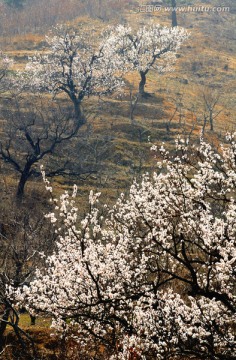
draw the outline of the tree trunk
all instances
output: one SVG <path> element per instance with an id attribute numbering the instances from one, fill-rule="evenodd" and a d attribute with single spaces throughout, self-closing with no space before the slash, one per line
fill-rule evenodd
<path id="1" fill-rule="evenodd" d="M 30 313 L 31 326 L 34 326 L 36 323 L 36 316 L 35 316 L 31 314 Z"/>
<path id="2" fill-rule="evenodd" d="M 204 120 L 202 130 L 202 135 L 206 134 L 205 133 L 205 130 L 207 122 L 207 117 L 208 116 L 204 115 Z"/>
<path id="3" fill-rule="evenodd" d="M 6 320 L 7 322 L 10 314 L 10 309 L 5 309 L 5 311 L 2 317 L 2 320 L 0 320 L 0 351 L 2 351 L 4 347 L 4 335 L 7 325 Z"/>
<path id="4" fill-rule="evenodd" d="M 176 7 L 176 0 L 172 0 L 172 27 L 174 27 L 178 26 L 177 22 Z"/>
<path id="5" fill-rule="evenodd" d="M 143 97 L 145 97 L 146 94 L 144 88 L 145 88 L 146 80 L 146 76 L 145 72 L 141 71 L 138 73 L 140 73 L 141 81 L 140 79 L 139 88 L 139 94 Z"/>
<path id="6" fill-rule="evenodd" d="M 210 126 L 210 130 L 213 131 L 214 130 L 213 121 L 213 113 L 211 109 L 210 111 L 209 118 Z"/>
<path id="7" fill-rule="evenodd" d="M 20 178 L 17 189 L 17 194 L 16 194 L 18 199 L 22 199 L 23 195 L 24 195 L 24 191 L 25 185 L 28 179 L 28 176 L 23 172 Z"/>
<path id="8" fill-rule="evenodd" d="M 18 184 L 17 193 L 16 195 L 18 200 L 21 200 L 24 194 L 24 191 L 26 183 L 30 176 L 30 172 L 33 162 L 27 162 L 23 171 L 22 171 L 20 179 Z"/>
<path id="9" fill-rule="evenodd" d="M 74 107 L 75 119 L 77 120 L 77 124 L 79 128 L 84 124 L 85 124 L 86 121 L 84 116 L 81 110 L 81 101 L 76 99 L 77 98 L 73 99 L 72 99 Z"/>
<path id="10" fill-rule="evenodd" d="M 135 97 L 133 101 L 132 96 L 132 92 L 130 92 L 130 117 L 131 123 L 135 124 L 134 123 L 134 112 L 138 102 L 139 98 L 139 94 L 136 95 L 136 99 Z"/>

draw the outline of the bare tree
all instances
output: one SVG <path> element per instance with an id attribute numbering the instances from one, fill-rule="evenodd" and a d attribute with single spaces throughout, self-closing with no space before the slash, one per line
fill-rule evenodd
<path id="1" fill-rule="evenodd" d="M 20 200 L 24 193 L 25 186 L 28 179 L 34 175 L 39 175 L 39 169 L 37 164 L 46 158 L 58 151 L 60 147 L 65 147 L 65 144 L 76 138 L 80 127 L 76 119 L 71 113 L 70 109 L 61 107 L 57 102 L 51 101 L 45 106 L 45 99 L 43 100 L 39 97 L 33 99 L 36 105 L 32 109 L 32 99 L 25 100 L 22 96 L 17 95 L 10 98 L 10 109 L 3 112 L 5 121 L 3 138 L 0 143 L 0 158 L 7 164 L 8 164 L 20 175 L 17 188 L 17 196 Z M 62 174 L 66 169 L 67 161 L 63 164 L 61 159 L 57 168 L 51 169 L 51 175 Z"/>
<path id="2" fill-rule="evenodd" d="M 202 92 L 203 110 L 203 117 L 204 121 L 203 126 L 203 133 L 204 133 L 207 123 L 209 123 L 211 132 L 212 131 L 214 131 L 214 122 L 215 120 L 222 111 L 224 109 L 219 109 L 219 104 L 220 94 L 218 90 L 206 89 L 205 88 Z"/>
<path id="3" fill-rule="evenodd" d="M 13 330 L 22 349 L 23 357 L 30 352 L 34 351 L 33 341 L 28 334 L 21 329 L 19 322 L 20 318 L 19 309 L 17 309 L 8 290 L 11 285 L 15 290 L 20 286 L 28 284 L 33 278 L 33 274 L 37 265 L 45 263 L 41 253 L 50 254 L 54 246 L 55 238 L 52 227 L 48 222 L 43 215 L 45 210 L 45 206 L 34 205 L 28 202 L 20 206 L 13 201 L 15 200 L 10 198 L 0 205 L 0 352 L 5 349 L 5 336 L 7 327 Z M 34 316 L 30 320 L 35 321 Z"/>
<path id="4" fill-rule="evenodd" d="M 172 121 L 176 118 L 178 118 L 179 125 L 180 124 L 182 123 L 183 113 L 183 101 L 184 93 L 182 92 L 178 89 L 176 93 L 172 96 L 171 94 L 169 97 L 169 90 L 168 93 L 168 99 L 173 103 L 174 107 L 171 113 L 168 117 L 166 121 L 166 131 L 170 133 L 170 129 Z"/>
<path id="5" fill-rule="evenodd" d="M 136 123 L 135 122 L 134 117 L 134 112 L 140 99 L 140 94 L 138 93 L 134 94 L 134 90 L 133 92 L 134 87 L 135 86 L 131 85 L 129 87 L 129 96 L 130 112 L 130 119 L 132 124 Z"/>

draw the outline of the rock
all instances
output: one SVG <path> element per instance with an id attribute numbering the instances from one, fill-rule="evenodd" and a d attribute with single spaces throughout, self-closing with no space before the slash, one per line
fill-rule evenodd
<path id="1" fill-rule="evenodd" d="M 186 79 L 180 79 L 180 83 L 184 84 L 188 84 L 190 82 Z"/>

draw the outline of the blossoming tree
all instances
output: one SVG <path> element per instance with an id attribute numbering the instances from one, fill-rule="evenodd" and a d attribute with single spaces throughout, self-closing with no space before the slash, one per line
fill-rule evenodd
<path id="1" fill-rule="evenodd" d="M 48 52 L 32 57 L 26 66 L 25 72 L 11 78 L 12 87 L 23 90 L 33 90 L 38 94 L 45 90 L 52 94 L 54 99 L 60 93 L 67 94 L 73 105 L 73 113 L 66 108 L 67 114 L 56 111 L 57 106 L 60 110 L 60 104 L 55 101 L 51 102 L 47 111 L 42 107 L 38 109 L 38 101 L 36 96 L 30 96 L 28 92 L 26 97 L 18 96 L 12 96 L 13 103 L 9 110 L 5 111 L 5 135 L 0 142 L 0 159 L 11 166 L 20 176 L 17 192 L 18 199 L 23 198 L 26 181 L 33 176 L 37 175 L 37 163 L 59 150 L 60 145 L 69 142 L 78 136 L 79 131 L 85 120 L 81 107 L 84 97 L 93 95 L 102 96 L 121 88 L 124 82 L 118 77 L 119 73 L 117 63 L 110 58 L 113 50 L 110 41 L 108 46 L 107 35 L 102 36 L 97 47 L 93 41 L 86 36 L 85 32 L 78 33 L 58 25 L 51 37 L 45 37 L 49 47 Z M 5 75 L 9 65 L 9 59 L 0 55 L 0 81 Z M 68 174 L 68 165 L 66 161 L 65 165 L 60 164 L 52 174 Z M 82 170 L 77 171 L 75 167 L 69 172 L 80 176 Z"/>
<path id="2" fill-rule="evenodd" d="M 169 28 L 154 23 L 148 26 L 142 26 L 136 31 L 129 26 L 120 25 L 112 29 L 110 37 L 108 41 L 113 44 L 112 48 L 116 50 L 116 53 L 123 61 L 124 68 L 128 68 L 139 72 L 140 77 L 139 88 L 139 93 L 143 96 L 147 95 L 145 92 L 146 77 L 150 69 L 155 69 L 159 72 L 170 71 L 175 60 L 175 55 L 183 42 L 187 39 L 189 35 L 185 29 L 179 27 Z"/>
<path id="3" fill-rule="evenodd" d="M 180 355 L 208 359 L 234 359 L 236 355 L 235 350 L 235 272 L 236 254 L 235 250 L 236 234 L 236 187 L 235 183 L 236 171 L 236 134 L 228 136 L 229 144 L 222 146 L 219 153 L 201 139 L 199 146 L 191 146 L 180 140 L 176 141 L 176 153 L 173 158 L 162 146 L 160 150 L 163 158 L 158 164 L 158 171 L 152 175 L 144 174 L 141 184 L 133 183 L 128 199 L 121 195 L 114 207 L 107 211 L 107 217 L 101 216 L 97 207 L 98 195 L 90 192 L 90 211 L 78 225 L 78 210 L 75 204 L 76 187 L 71 199 L 68 193 L 62 195 L 54 213 L 49 216 L 60 236 L 56 251 L 47 258 L 47 269 L 38 269 L 30 286 L 24 286 L 17 294 L 18 301 L 23 303 L 32 311 L 46 313 L 53 317 L 53 327 L 68 336 L 71 331 L 80 344 L 81 353 L 92 349 L 92 343 L 97 349 L 101 343 L 111 350 L 108 355 L 110 359 L 130 359 L 134 355 L 143 359 L 163 359 Z"/>
<path id="4" fill-rule="evenodd" d="M 73 103 L 75 116 L 79 125 L 83 125 L 85 120 L 81 108 L 81 104 L 85 96 L 97 95 L 100 96 L 110 93 L 122 86 L 122 81 L 114 74 L 117 70 L 116 64 L 111 59 L 112 47 L 105 46 L 107 40 L 104 36 L 96 46 L 92 38 L 87 36 L 84 32 L 77 32 L 61 26 L 57 26 L 54 30 L 51 35 L 46 37 L 46 41 L 49 47 L 48 53 L 36 55 L 32 57 L 26 66 L 26 71 L 24 75 L 24 84 L 38 90 L 47 90 L 55 96 L 60 93 L 66 94 Z"/>

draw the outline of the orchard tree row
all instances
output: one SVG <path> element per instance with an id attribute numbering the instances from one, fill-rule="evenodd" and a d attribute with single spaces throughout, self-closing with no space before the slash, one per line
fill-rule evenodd
<path id="1" fill-rule="evenodd" d="M 11 97 L 12 107 L 16 111 L 6 111 L 4 115 L 6 119 L 6 138 L 0 143 L 0 155 L 4 162 L 10 165 L 20 176 L 17 192 L 19 198 L 23 197 L 25 185 L 29 178 L 38 174 L 36 165 L 40 161 L 54 153 L 60 145 L 69 141 L 78 136 L 79 131 L 86 122 L 86 118 L 82 110 L 82 104 L 85 97 L 95 96 L 100 97 L 115 93 L 122 93 L 125 85 L 124 76 L 127 72 L 136 72 L 140 75 L 139 90 L 140 96 L 144 97 L 149 95 L 145 92 L 146 77 L 150 69 L 156 69 L 160 72 L 169 71 L 172 67 L 175 59 L 175 55 L 181 45 L 188 37 L 188 33 L 183 29 L 177 27 L 173 28 L 163 27 L 154 24 L 140 28 L 136 33 L 131 27 L 120 25 L 106 30 L 95 43 L 88 33 L 71 31 L 60 26 L 56 27 L 51 35 L 45 38 L 48 44 L 47 54 L 37 54 L 30 59 L 24 72 L 9 76 L 10 90 L 15 90 L 15 94 Z M 33 101 L 29 94 L 41 94 L 47 91 L 51 96 L 52 101 L 48 110 L 30 106 Z M 57 97 L 61 93 L 66 95 L 73 108 L 73 112 L 60 108 Z M 2 55 L 1 66 L 2 70 L 1 77 L 6 81 L 6 72 L 10 61 Z M 24 103 L 29 102 L 28 111 L 22 110 L 22 98 L 19 94 L 27 94 L 28 101 L 24 99 Z M 66 172 L 65 166 L 60 164 L 59 168 L 51 169 L 51 175 Z M 18 157 L 19 148 L 25 156 Z M 80 171 L 74 171 L 79 175 Z"/>

